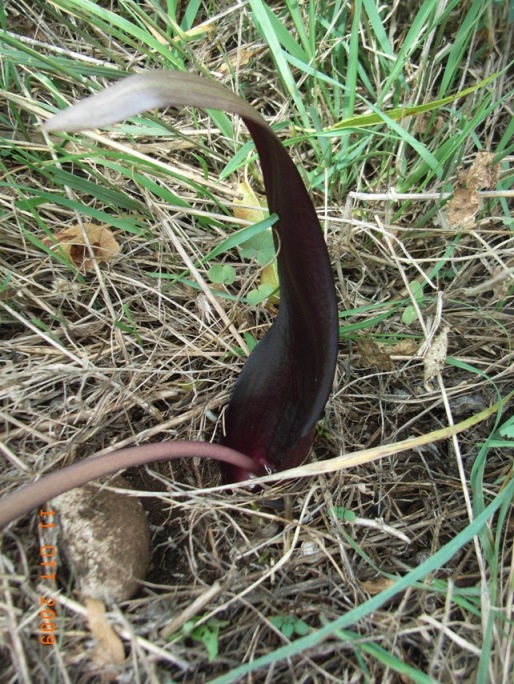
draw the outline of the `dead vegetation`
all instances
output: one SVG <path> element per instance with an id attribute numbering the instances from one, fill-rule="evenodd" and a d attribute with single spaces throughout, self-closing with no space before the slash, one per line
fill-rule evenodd
<path id="1" fill-rule="evenodd" d="M 219 257 L 238 271 L 235 284 L 213 288 L 201 259 L 234 229 L 233 202 L 237 180 L 248 173 L 259 190 L 254 165 L 223 181 L 218 177 L 245 137 L 234 146 L 203 113 L 167 113 L 158 118 L 179 131 L 156 138 L 121 129 L 74 138 L 53 152 L 34 128 L 42 103 L 55 104 L 39 79 L 22 84 L 2 105 L 1 256 L 1 490 L 5 493 L 38 476 L 106 448 L 167 439 L 214 439 L 223 424 L 223 410 L 249 344 L 260 337 L 276 313 L 273 304 L 248 306 L 242 298 L 259 280 L 259 268 L 232 251 Z M 512 480 L 512 439 L 498 437 L 497 428 L 513 416 L 511 403 L 457 434 L 349 468 L 298 477 L 257 491 L 216 489 L 221 483 L 218 465 L 204 462 L 161 465 L 125 473 L 146 508 L 152 530 L 152 565 L 145 585 L 138 597 L 112 608 L 108 618 L 125 646 L 124 664 L 98 665 L 83 605 L 60 553 L 56 559 L 56 584 L 42 578 L 40 547 L 55 541 L 35 512 L 3 531 L 0 561 L 0 681 L 207 682 L 317 630 L 379 594 L 454 539 Z M 484 116 L 456 152 L 451 174 L 395 193 L 406 166 L 369 147 L 350 188 L 331 177 L 329 197 L 314 181 L 314 197 L 331 252 L 343 315 L 339 367 L 333 393 L 319 427 L 311 462 L 420 437 L 479 414 L 512 392 L 514 238 L 510 219 L 512 151 L 502 137 L 511 125 L 511 104 L 504 102 Z M 512 678 L 512 514 L 507 505 L 491 522 L 484 535 L 456 548 L 450 560 L 373 610 L 365 610 L 348 627 L 299 652 L 237 677 L 240 682 L 473 682 L 488 638 L 488 681 L 504 683 Z M 215 27 L 191 47 L 190 69 L 200 64 L 229 83 L 242 84 L 243 93 L 274 123 L 289 119 L 291 103 L 281 86 L 268 51 L 252 26 L 246 5 L 222 4 Z M 94 42 L 74 41 L 70 24 L 57 25 L 55 15 L 38 2 L 30 9 L 7 2 L 8 28 L 55 57 L 48 45 L 82 55 L 86 66 L 95 67 Z M 102 263 L 83 229 L 91 221 L 103 225 L 107 220 L 120 251 L 112 250 Z M 56 645 L 40 644 L 40 599 L 55 597 Z M 461 89 L 500 70 L 506 61 L 499 48 L 486 54 L 480 75 L 463 70 Z M 313 182 L 322 163 L 307 141 L 290 149 Z M 81 237 L 70 262 L 48 239 L 78 226 Z M 156 66 L 139 55 L 139 63 L 114 44 L 118 68 Z M 506 50 L 510 42 L 498 8 L 491 27 Z M 445 109 L 438 124 L 449 136 L 459 117 Z M 499 159 L 477 155 L 477 143 L 494 154 L 500 141 L 509 152 Z M 83 94 L 74 82 L 64 94 L 71 102 Z M 26 63 L 15 74 L 30 77 L 37 69 Z M 505 75 L 498 101 L 513 86 Z M 462 101 L 472 112 L 480 93 Z M 323 127 L 335 124 L 320 106 Z M 452 204 L 440 199 L 453 186 Z M 492 608 L 484 599 L 484 592 L 496 598 Z M 125 156 L 134 170 L 120 169 Z"/>

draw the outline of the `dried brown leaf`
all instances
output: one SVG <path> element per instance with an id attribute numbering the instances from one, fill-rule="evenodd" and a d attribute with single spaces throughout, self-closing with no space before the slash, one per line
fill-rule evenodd
<path id="1" fill-rule="evenodd" d="M 93 656 L 94 663 L 97 667 L 102 669 L 112 667 L 117 667 L 123 663 L 125 656 L 123 644 L 120 638 L 116 633 L 106 617 L 105 606 L 103 602 L 95 598 L 85 597 L 84 601 L 89 629 L 95 641 Z"/>
<path id="2" fill-rule="evenodd" d="M 475 218 L 480 206 L 480 200 L 475 189 L 461 188 L 457 188 L 452 199 L 448 203 L 448 219 L 449 223 L 452 228 L 459 228 L 463 230 L 471 230 L 475 224 Z"/>
<path id="3" fill-rule="evenodd" d="M 219 74 L 227 74 L 232 70 L 236 70 L 245 66 L 257 55 L 264 50 L 263 46 L 247 45 L 245 46 L 240 46 L 228 54 L 228 62 L 224 62 L 217 70 Z"/>
<path id="4" fill-rule="evenodd" d="M 441 371 L 444 367 L 447 354 L 448 342 L 448 335 L 450 330 L 449 326 L 444 326 L 439 333 L 433 340 L 431 345 L 424 357 L 424 383 L 427 391 L 432 391 L 432 381 Z"/>
<path id="5" fill-rule="evenodd" d="M 108 261 L 118 254 L 120 247 L 119 243 L 115 240 L 113 233 L 106 225 L 98 225 L 86 222 L 83 226 L 74 226 L 61 230 L 52 237 L 42 239 L 42 243 L 51 248 L 59 246 L 78 269 L 87 271 L 93 269 L 94 263 L 91 257 L 92 252 L 97 263 Z"/>
<path id="6" fill-rule="evenodd" d="M 410 356 L 416 354 L 418 350 L 418 343 L 414 340 L 405 339 L 399 342 L 389 348 L 389 353 L 392 355 Z"/>
<path id="7" fill-rule="evenodd" d="M 378 345 L 371 339 L 363 339 L 358 342 L 357 346 L 362 366 L 366 368 L 375 367 L 382 371 L 390 371 L 394 367 L 389 354 L 382 351 Z"/>
<path id="8" fill-rule="evenodd" d="M 394 585 L 394 580 L 389 579 L 384 577 L 379 577 L 379 578 L 370 580 L 360 581 L 360 585 L 362 589 L 372 596 L 376 595 L 388 589 Z"/>
<path id="9" fill-rule="evenodd" d="M 464 174 L 463 180 L 462 184 L 469 188 L 477 190 L 482 189 L 492 190 L 496 185 L 499 175 L 499 168 L 497 164 L 493 164 L 494 154 L 486 151 L 478 152 L 472 165 Z"/>
<path id="10" fill-rule="evenodd" d="M 469 230 L 474 226 L 476 215 L 480 207 L 479 189 L 494 189 L 498 179 L 499 173 L 499 165 L 493 164 L 494 154 L 486 151 L 479 151 L 471 167 L 459 173 L 458 178 L 459 187 L 455 189 L 454 196 L 448 203 L 448 220 L 451 227 Z"/>

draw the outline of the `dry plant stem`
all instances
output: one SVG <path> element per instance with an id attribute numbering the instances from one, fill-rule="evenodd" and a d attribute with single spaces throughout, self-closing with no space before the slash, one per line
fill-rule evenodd
<path id="1" fill-rule="evenodd" d="M 168 624 L 161 632 L 161 636 L 166 639 L 179 630 L 186 622 L 194 617 L 207 606 L 223 591 L 223 587 L 218 580 L 212 586 L 207 589 L 199 596 L 184 610 Z"/>
<path id="2" fill-rule="evenodd" d="M 259 485 L 290 479 L 297 479 L 303 477 L 310 477 L 351 468 L 368 463 L 412 449 L 442 440 L 451 438 L 453 435 L 469 429 L 496 414 L 499 410 L 503 411 L 507 405 L 514 397 L 514 391 L 511 391 L 505 398 L 486 409 L 456 424 L 390 444 L 383 444 L 377 447 L 344 454 L 324 461 L 314 462 L 299 466 L 295 468 L 265 476 L 259 479 Z M 220 491 L 230 487 L 224 486 L 209 491 Z"/>
<path id="3" fill-rule="evenodd" d="M 158 215 L 166 234 L 170 240 L 199 285 L 202 291 L 208 300 L 232 334 L 237 343 L 243 350 L 247 356 L 249 353 L 248 345 L 232 323 L 224 310 L 212 293 L 210 289 L 198 270 L 177 238 L 170 223 L 166 219 L 164 213 L 154 206 L 153 209 Z"/>
<path id="4" fill-rule="evenodd" d="M 52 337 L 53 336 L 47 334 L 21 315 L 14 309 L 4 302 L 0 302 L 2 308 L 11 316 L 20 322 L 24 326 L 31 330 L 36 335 L 42 338 L 46 343 L 55 348 L 62 354 L 66 355 L 72 361 L 77 364 L 81 368 L 87 368 L 89 362 L 85 359 L 82 359 L 77 356 L 64 347 L 57 343 Z"/>
<path id="5" fill-rule="evenodd" d="M 491 597 L 487 574 L 486 564 L 483 557 L 481 545 L 478 537 L 476 534 L 473 538 L 474 549 L 481 577 L 481 591 L 482 625 L 485 631 L 489 619 L 491 608 Z M 452 437 L 452 441 L 467 512 L 470 523 L 474 520 L 473 504 L 470 495 L 459 442 L 455 433 Z M 455 425 L 447 393 L 442 374 L 438 372 L 437 379 L 450 427 Z"/>
<path id="6" fill-rule="evenodd" d="M 352 191 L 348 192 L 348 197 L 352 199 L 368 201 L 400 201 L 407 200 L 414 201 L 437 200 L 445 201 L 451 198 L 454 193 L 446 192 L 440 192 L 398 193 L 392 188 L 384 193 L 371 193 Z M 485 199 L 496 198 L 509 198 L 514 197 L 514 190 L 481 190 L 477 192 L 478 197 Z"/>
<path id="7" fill-rule="evenodd" d="M 9 523 L 47 501 L 69 490 L 83 485 L 98 478 L 132 467 L 163 460 L 182 458 L 211 458 L 246 470 L 257 475 L 263 475 L 263 469 L 249 457 L 225 446 L 198 441 L 178 441 L 144 445 L 120 450 L 98 457 L 92 456 L 70 466 L 54 472 L 34 482 L 24 486 L 0 500 L 0 529 Z"/>
<path id="8" fill-rule="evenodd" d="M 20 681 L 30 681 L 30 673 L 26 658 L 26 653 L 24 649 L 17 618 L 17 610 L 13 602 L 13 594 L 9 587 L 10 581 L 10 577 L 14 574 L 12 566 L 6 562 L 7 558 L 0 553 L 0 570 L 1 582 L 0 586 L 1 590 L 4 616 L 6 616 L 4 624 L 7 628 L 4 633 L 8 633 L 10 638 L 17 669 L 19 673 Z"/>

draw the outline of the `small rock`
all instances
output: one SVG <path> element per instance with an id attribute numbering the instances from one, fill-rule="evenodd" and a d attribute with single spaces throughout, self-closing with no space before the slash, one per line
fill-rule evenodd
<path id="1" fill-rule="evenodd" d="M 79 585 L 82 596 L 97 599 L 107 603 L 125 601 L 135 594 L 146 574 L 150 559 L 150 532 L 145 512 L 140 501 L 136 498 L 93 485 L 85 486 L 68 491 L 52 501 L 59 515 L 57 522 L 60 548 Z M 122 476 L 109 480 L 109 485 L 130 489 L 130 485 Z"/>

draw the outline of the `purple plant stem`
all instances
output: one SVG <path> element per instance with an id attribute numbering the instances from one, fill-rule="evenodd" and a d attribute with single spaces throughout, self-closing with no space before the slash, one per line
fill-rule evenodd
<path id="1" fill-rule="evenodd" d="M 265 471 L 252 458 L 226 446 L 200 441 L 176 441 L 149 444 L 123 449 L 99 456 L 92 456 L 72 465 L 55 471 L 30 484 L 25 485 L 0 499 L 0 529 L 9 523 L 55 497 L 73 488 L 82 486 L 95 479 L 132 467 L 159 461 L 181 458 L 209 458 L 236 466 L 256 475 L 264 475 Z"/>

